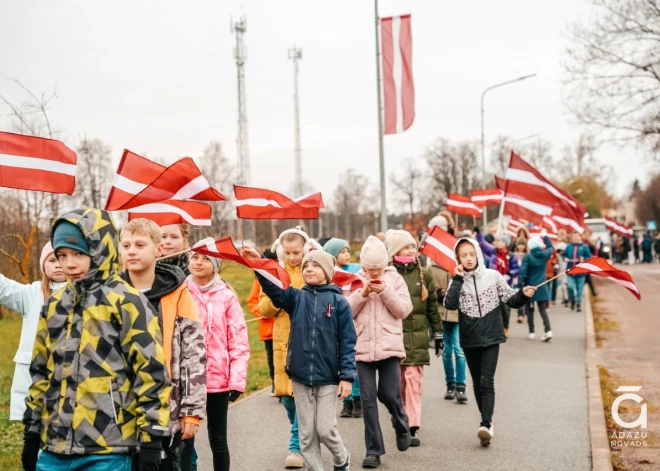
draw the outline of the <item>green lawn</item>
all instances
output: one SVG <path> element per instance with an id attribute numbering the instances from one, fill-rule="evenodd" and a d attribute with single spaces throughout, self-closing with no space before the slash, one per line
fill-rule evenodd
<path id="1" fill-rule="evenodd" d="M 11 316 L 0 321 L 0 332 L 3 338 L 2 347 L 0 351 L 0 471 L 22 471 L 20 458 L 23 428 L 21 422 L 9 422 L 10 391 L 14 368 L 13 358 L 19 343 L 21 327 L 21 318 L 17 316 Z M 246 395 L 270 385 L 270 380 L 263 342 L 259 339 L 257 322 L 248 322 L 248 330 L 251 353 L 248 370 Z M 253 319 L 247 308 L 247 300 L 254 278 L 252 270 L 230 262 L 223 262 L 221 276 L 232 285 L 238 294 L 247 320 Z"/>

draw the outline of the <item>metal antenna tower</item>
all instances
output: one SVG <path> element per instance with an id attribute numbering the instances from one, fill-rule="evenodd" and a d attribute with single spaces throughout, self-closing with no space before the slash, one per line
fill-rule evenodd
<path id="1" fill-rule="evenodd" d="M 298 76 L 299 70 L 298 61 L 302 59 L 302 48 L 297 48 L 295 46 L 288 50 L 288 58 L 293 61 L 294 67 L 294 123 L 295 129 L 294 133 L 295 145 L 295 163 L 294 161 L 296 184 L 295 196 L 299 197 L 303 196 L 302 169 L 302 163 L 300 137 L 300 124 L 299 101 Z"/>
<path id="2" fill-rule="evenodd" d="M 240 185 L 250 185 L 250 163 L 248 141 L 247 116 L 245 82 L 245 61 L 247 57 L 247 49 L 244 43 L 244 38 L 247 28 L 246 16 L 241 16 L 239 20 L 231 23 L 231 32 L 236 34 L 236 44 L 234 48 L 234 58 L 236 62 L 237 70 L 238 106 L 237 147 L 238 181 Z"/>

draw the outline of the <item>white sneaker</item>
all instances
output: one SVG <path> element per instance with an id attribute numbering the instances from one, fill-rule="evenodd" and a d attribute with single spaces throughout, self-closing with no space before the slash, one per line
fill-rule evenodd
<path id="1" fill-rule="evenodd" d="M 491 426 L 490 428 L 483 426 L 479 427 L 477 435 L 481 442 L 481 446 L 486 447 L 490 445 L 491 440 L 494 436 L 494 431 L 493 426 L 491 421 Z"/>
<path id="2" fill-rule="evenodd" d="M 551 331 L 549 331 L 543 334 L 541 341 L 546 342 L 550 341 L 553 337 L 553 335 Z"/>
<path id="3" fill-rule="evenodd" d="M 529 333 L 528 338 L 530 340 L 535 340 L 535 333 Z"/>

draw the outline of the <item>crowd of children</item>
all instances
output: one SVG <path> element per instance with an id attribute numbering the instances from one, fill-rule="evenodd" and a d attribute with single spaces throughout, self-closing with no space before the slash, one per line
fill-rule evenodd
<path id="1" fill-rule="evenodd" d="M 0 302 L 25 316 L 12 392 L 11 419 L 25 422 L 23 464 L 25 470 L 91 469 L 98 470 L 196 470 L 195 436 L 202 421 L 206 420 L 214 470 L 230 470 L 227 430 L 228 406 L 244 392 L 250 351 L 242 307 L 234 290 L 219 276 L 221 260 L 190 251 L 189 228 L 183 224 L 160 227 L 148 219 L 134 219 L 118 231 L 108 212 L 88 209 L 69 212 L 54 222 L 50 241 L 41 253 L 42 281 L 25 286 L 0 276 Z M 408 231 L 396 230 L 368 237 L 359 251 L 359 263 L 352 263 L 349 242 L 337 238 L 327 239 L 322 246 L 299 227 L 285 230 L 263 255 L 247 245 L 242 247 L 242 256 L 275 258 L 289 275 L 290 285 L 284 290 L 257 273 L 248 302 L 249 309 L 259 320 L 259 337 L 266 345 L 273 395 L 279 398 L 291 426 L 286 468 L 322 470 L 321 443 L 332 453 L 334 470 L 348 470 L 352 460 L 337 428 L 336 401 L 345 401 L 340 416 L 362 418 L 365 429 L 363 468 L 378 468 L 386 449 L 379 420 L 378 401 L 387 408 L 396 437 L 395 444 L 400 452 L 421 445 L 423 383 L 424 367 L 430 364 L 429 342 L 443 362 L 447 387 L 445 399 L 466 403 L 466 364 L 472 379 L 475 401 L 482 417 L 476 434 L 484 447 L 493 439 L 494 381 L 500 346 L 508 336 L 510 309 L 519 309 L 519 322 L 527 316 L 530 338 L 534 338 L 534 302 L 544 322 L 544 341 L 552 339 L 547 308 L 557 291 L 579 310 L 584 278 L 568 276 L 556 289 L 542 283 L 564 265 L 569 267 L 590 255 L 578 233 L 571 244 L 521 234 L 512 248 L 509 236 L 487 237 L 478 232 L 459 238 L 454 250 L 457 262 L 454 274 L 419 255 L 420 244 Z M 356 274 L 363 286 L 345 292 L 331 282 L 337 269 Z M 454 233 L 452 216 L 445 211 L 428 223 Z"/>

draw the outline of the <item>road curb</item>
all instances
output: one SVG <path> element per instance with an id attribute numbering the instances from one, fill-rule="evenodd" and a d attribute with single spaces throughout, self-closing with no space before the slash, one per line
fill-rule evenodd
<path id="1" fill-rule="evenodd" d="M 591 301 L 589 294 L 585 285 L 584 301 L 586 348 L 586 360 L 589 412 L 589 422 L 592 462 L 592 470 L 597 471 L 613 471 L 610 449 L 604 413 L 604 407 L 600 382 L 599 367 L 601 360 L 600 351 L 596 347 L 595 331 Z"/>
<path id="2" fill-rule="evenodd" d="M 268 386 L 254 393 L 253 393 L 248 396 L 238 400 L 236 402 L 232 403 L 229 404 L 229 409 L 233 408 L 246 402 L 253 398 L 261 395 L 271 390 L 271 386 Z"/>

